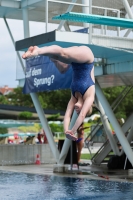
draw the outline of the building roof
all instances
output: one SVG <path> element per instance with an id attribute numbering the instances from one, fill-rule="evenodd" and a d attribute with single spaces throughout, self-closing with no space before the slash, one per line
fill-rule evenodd
<path id="1" fill-rule="evenodd" d="M 13 92 L 14 88 L 11 88 L 6 85 L 4 87 L 0 87 L 0 94 L 3 95 L 7 95 L 11 92 Z"/>

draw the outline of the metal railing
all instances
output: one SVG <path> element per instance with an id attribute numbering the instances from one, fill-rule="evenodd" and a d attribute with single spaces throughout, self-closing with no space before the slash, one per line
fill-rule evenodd
<path id="1" fill-rule="evenodd" d="M 74 6 L 77 6 L 89 8 L 89 12 L 91 15 L 92 11 L 92 8 L 99 9 L 103 10 L 104 16 L 107 16 L 108 15 L 108 11 L 113 11 L 111 12 L 116 13 L 116 17 L 119 18 L 120 18 L 120 10 L 118 9 L 105 7 L 93 6 L 91 4 L 91 0 L 87 0 L 89 1 L 88 4 L 90 5 L 76 3 L 76 0 L 73 0 L 73 2 L 69 2 L 54 0 L 46 0 L 45 3 L 45 11 L 46 27 L 46 31 L 45 29 L 46 33 L 48 29 L 48 2 L 57 3 L 62 4 L 69 5 L 69 6 L 66 12 L 71 12 Z M 100 25 L 101 27 L 101 33 L 102 35 L 106 35 L 107 33 L 107 25 Z M 65 20 L 61 21 L 59 26 L 58 29 L 59 30 L 61 29 L 64 24 L 65 21 L 63 21 Z M 120 27 L 115 28 L 117 29 L 117 36 L 120 36 Z M 94 29 L 90 28 L 92 32 L 94 31 L 92 30 Z M 89 28 L 89 23 L 88 26 Z"/>

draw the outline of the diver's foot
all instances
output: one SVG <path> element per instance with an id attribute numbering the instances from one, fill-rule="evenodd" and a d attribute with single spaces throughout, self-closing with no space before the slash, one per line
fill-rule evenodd
<path id="1" fill-rule="evenodd" d="M 32 45 L 30 48 L 29 46 L 29 50 L 28 48 L 27 52 L 25 52 L 22 56 L 23 59 L 28 59 L 26 58 L 34 57 L 38 55 L 38 49 L 40 49 L 36 46 L 33 47 Z"/>

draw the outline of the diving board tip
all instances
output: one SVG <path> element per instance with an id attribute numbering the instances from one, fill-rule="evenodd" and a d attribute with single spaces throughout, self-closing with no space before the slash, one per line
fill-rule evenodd
<path id="1" fill-rule="evenodd" d="M 56 20 L 64 20 L 76 22 L 88 23 L 104 25 L 119 27 L 129 28 L 133 28 L 133 20 L 131 19 L 120 18 L 114 17 L 105 16 L 89 14 L 79 13 L 72 12 L 68 12 L 66 13 L 52 17 L 54 18 L 51 19 Z"/>

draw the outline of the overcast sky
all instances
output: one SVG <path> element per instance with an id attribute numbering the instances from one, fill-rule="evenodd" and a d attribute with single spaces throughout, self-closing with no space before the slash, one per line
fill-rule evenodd
<path id="1" fill-rule="evenodd" d="M 18 64 L 16 57 L 16 54 L 13 43 L 12 42 L 9 34 L 8 33 L 4 20 L 0 18 L 0 87 L 4 87 L 2 86 L 7 85 L 10 87 L 17 87 L 18 85 L 18 81 L 16 81 L 16 64 Z M 24 38 L 23 33 L 23 22 L 19 20 L 7 20 L 9 25 L 15 41 L 20 40 Z M 45 24 L 43 23 L 36 23 L 30 22 L 30 36 L 32 36 L 40 34 L 45 33 Z M 53 27 L 49 26 L 50 31 L 52 28 L 53 30 L 58 26 L 56 25 Z"/>

